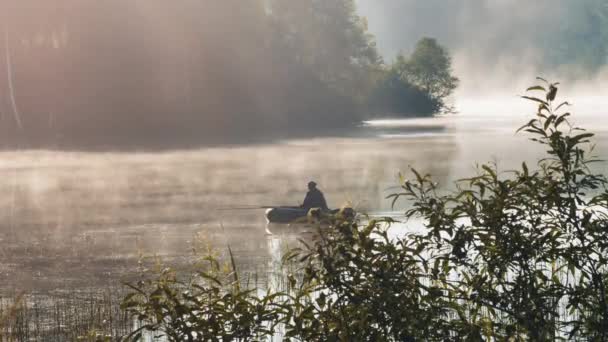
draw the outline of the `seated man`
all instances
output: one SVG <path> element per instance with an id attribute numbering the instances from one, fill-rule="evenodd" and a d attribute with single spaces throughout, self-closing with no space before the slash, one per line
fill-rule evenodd
<path id="1" fill-rule="evenodd" d="M 301 207 L 308 210 L 312 208 L 320 208 L 323 210 L 329 210 L 325 199 L 323 194 L 320 190 L 316 188 L 317 184 L 313 181 L 308 183 L 308 188 L 309 190 L 307 194 Z"/>

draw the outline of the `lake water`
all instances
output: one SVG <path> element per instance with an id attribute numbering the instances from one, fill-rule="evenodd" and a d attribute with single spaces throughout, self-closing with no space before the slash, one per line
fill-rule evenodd
<path id="1" fill-rule="evenodd" d="M 233 207 L 299 204 L 303 200 L 308 180 L 316 180 L 333 208 L 350 203 L 361 212 L 398 217 L 406 203 L 398 203 L 395 211 L 385 198 L 397 184 L 400 170 L 407 175 L 410 167 L 432 174 L 444 190 L 449 190 L 455 180 L 474 174 L 477 162 L 495 162 L 501 171 L 516 168 L 524 161 L 532 163 L 542 155 L 542 149 L 528 141 L 525 135 L 513 132 L 531 116 L 519 115 L 490 115 L 486 113 L 464 113 L 435 119 L 395 120 L 378 120 L 362 124 L 356 131 L 334 137 L 272 142 L 265 144 L 208 148 L 184 151 L 108 153 L 37 151 L 0 152 L 0 278 L 0 297 L 10 297 L 19 292 L 53 297 L 75 292 L 120 287 L 121 282 L 134 280 L 143 265 L 150 265 L 155 258 L 177 268 L 186 267 L 209 246 L 225 257 L 228 244 L 234 253 L 239 270 L 263 286 L 277 269 L 285 247 L 298 245 L 297 240 L 308 236 L 306 231 L 288 228 L 267 230 L 263 210 L 228 210 Z M 581 115 L 576 122 L 597 132 L 597 154 L 608 157 L 608 124 L 596 115 Z"/>

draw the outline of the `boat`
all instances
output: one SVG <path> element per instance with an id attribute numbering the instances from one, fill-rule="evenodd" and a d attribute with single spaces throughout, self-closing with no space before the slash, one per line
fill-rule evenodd
<path id="1" fill-rule="evenodd" d="M 325 217 L 333 217 L 340 214 L 347 219 L 351 219 L 357 216 L 353 208 L 345 208 L 329 210 L 322 210 L 318 208 L 309 209 L 298 207 L 282 206 L 280 207 L 275 207 L 267 209 L 265 215 L 268 223 L 283 224 L 303 223 L 301 224 L 320 222 Z"/>
<path id="2" fill-rule="evenodd" d="M 265 215 L 268 223 L 281 223 L 285 224 L 292 223 L 299 221 L 305 222 L 308 215 L 308 210 L 303 208 L 297 207 L 289 207 L 285 206 L 283 207 L 278 207 L 267 209 Z"/>

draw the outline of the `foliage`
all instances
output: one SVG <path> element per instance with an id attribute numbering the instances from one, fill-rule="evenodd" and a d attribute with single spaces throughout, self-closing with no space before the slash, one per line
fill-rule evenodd
<path id="1" fill-rule="evenodd" d="M 372 85 L 370 72 L 380 59 L 364 19 L 357 17 L 354 0 L 247 1 L 221 0 L 171 2 L 152 0 L 141 3 L 132 1 L 76 2 L 69 0 L 57 0 L 55 4 L 33 7 L 26 0 L 7 7 L 8 15 L 0 41 L 1 69 L 5 74 L 12 70 L 16 106 L 0 101 L 0 112 L 7 113 L 7 120 L 0 128 L 0 138 L 4 142 L 20 141 L 38 146 L 103 147 L 138 145 L 196 144 L 211 142 L 231 142 L 278 135 L 286 131 L 303 129 L 315 132 L 324 128 L 347 127 L 358 118 L 360 105 Z M 3 92 L 8 92 L 7 77 L 1 77 L 0 85 Z"/>
<path id="2" fill-rule="evenodd" d="M 591 171 L 590 165 L 597 162 L 590 154 L 590 139 L 594 135 L 569 124 L 568 102 L 557 102 L 557 84 L 545 83 L 529 88 L 529 92 L 544 92 L 544 97 L 522 96 L 537 106 L 536 116 L 519 130 L 531 134 L 531 140 L 545 147 L 548 155 L 533 168 L 524 163 L 519 170 L 500 172 L 495 165 L 482 164 L 476 176 L 458 182 L 454 191 L 441 195 L 431 177 L 412 170 L 413 180 L 402 179 L 402 192 L 390 196 L 394 205 L 399 198 L 406 198 L 410 204 L 405 212 L 407 219 L 422 218 L 426 228 L 422 233 L 401 235 L 392 233 L 392 219 L 370 220 L 367 224 L 337 219 L 330 220 L 331 228 L 320 228 L 313 243 L 302 242 L 302 247 L 289 251 L 284 263 L 291 266 L 283 292 L 268 291 L 260 296 L 251 290 L 242 289 L 232 261 L 232 272 L 221 274 L 218 262 L 208 257 L 209 266 L 187 282 L 179 281 L 172 271 L 163 271 L 159 277 L 135 287 L 124 303 L 124 308 L 143 322 L 142 330 L 161 331 L 172 340 L 260 340 L 280 333 L 286 340 L 309 341 L 403 341 L 488 340 L 511 341 L 583 340 L 608 341 L 608 296 L 606 290 L 608 278 L 608 194 L 606 177 Z"/>
<path id="3" fill-rule="evenodd" d="M 48 296 L 42 295 L 20 294 L 7 298 L 0 298 L 0 341 L 84 341 L 97 342 L 114 341 L 132 330 L 132 321 L 117 305 L 123 297 L 123 291 L 116 291 L 108 288 L 108 292 L 103 293 L 96 291 L 87 293 L 80 291 L 73 291 L 63 298 L 55 297 L 51 302 Z"/>
<path id="4" fill-rule="evenodd" d="M 444 100 L 451 95 L 458 85 L 459 79 L 453 76 L 451 61 L 451 57 L 445 48 L 438 44 L 436 40 L 432 38 L 423 38 L 418 42 L 412 55 L 409 59 L 402 67 L 403 71 L 401 74 L 403 78 L 429 95 L 433 100 L 437 101 L 442 109 L 445 107 Z"/>
<path id="5" fill-rule="evenodd" d="M 374 112 L 382 113 L 382 115 L 390 114 L 404 116 L 430 116 L 441 111 L 440 102 L 434 99 L 426 92 L 410 83 L 403 77 L 404 67 L 407 63 L 403 55 L 399 55 L 394 63 L 383 74 L 381 79 L 377 82 L 376 86 L 370 96 L 369 103 L 370 110 Z"/>
<path id="6" fill-rule="evenodd" d="M 521 169 L 500 174 L 493 165 L 483 165 L 478 176 L 461 181 L 457 193 L 443 196 L 436 195 L 436 186 L 429 177 L 417 177 L 415 181 L 403 183 L 404 192 L 394 197 L 404 196 L 413 201 L 413 208 L 407 211 L 407 217 L 421 216 L 427 222 L 428 234 L 421 239 L 437 254 L 425 261 L 444 265 L 444 270 L 432 279 L 440 282 L 448 297 L 462 300 L 456 308 L 460 324 L 483 330 L 489 337 L 543 340 L 575 337 L 592 340 L 606 340 L 608 317 L 605 292 L 608 238 L 606 210 L 607 206 L 606 177 L 590 172 L 589 165 L 596 161 L 588 156 L 589 139 L 593 134 L 571 127 L 567 120 L 571 113 L 561 112 L 569 104 L 556 102 L 557 84 L 542 86 L 531 87 L 529 91 L 546 91 L 545 98 L 523 96 L 539 105 L 536 117 L 520 129 L 533 135 L 532 140 L 545 146 L 549 155 L 538 162 L 538 167 L 533 171 L 524 163 Z"/>
<path id="7" fill-rule="evenodd" d="M 94 148 L 154 146 L 168 148 L 208 143 L 245 142 L 261 138 L 274 138 L 350 127 L 367 115 L 367 101 L 383 73 L 382 61 L 365 19 L 357 15 L 355 0 L 219 0 L 170 2 L 159 0 L 140 2 L 115 0 L 91 2 L 56 0 L 53 5 L 31 6 L 28 1 L 17 2 L 9 8 L 0 43 L 1 71 L 13 77 L 0 77 L 0 89 L 8 93 L 9 83 L 13 85 L 14 101 L 0 101 L 0 112 L 6 113 L 7 120 L 0 127 L 0 141 L 4 143 L 62 147 Z M 415 101 L 419 93 L 412 92 Z"/>
<path id="8" fill-rule="evenodd" d="M 315 244 L 300 251 L 295 249 L 286 259 L 301 258 L 304 263 L 301 271 L 304 275 L 303 284 L 296 297 L 309 296 L 312 300 L 297 300 L 302 307 L 288 324 L 286 336 L 305 341 L 394 341 L 441 340 L 449 337 L 447 313 L 449 308 L 434 287 L 426 281 L 424 265 L 420 261 L 421 246 L 408 239 L 393 241 L 381 222 L 373 221 L 362 227 L 352 222 L 344 222 L 335 226 L 335 230 L 323 233 Z"/>
<path id="9" fill-rule="evenodd" d="M 376 48 L 373 36 L 367 32 L 367 22 L 356 14 L 355 0 L 334 0 L 328 1 L 306 0 L 293 1 L 285 0 L 272 0 L 269 5 L 277 36 L 283 46 L 293 52 L 293 58 L 309 68 L 325 83 L 338 90 L 343 94 L 351 96 L 357 94 L 357 74 L 363 72 L 379 63 L 381 59 Z"/>
<path id="10" fill-rule="evenodd" d="M 17 317 L 22 305 L 23 295 L 18 295 L 15 299 L 13 303 L 9 305 L 7 309 L 0 307 L 0 340 L 9 339 L 11 338 L 7 333 L 5 337 L 5 331 L 7 331 L 6 327 L 9 326 L 9 320 L 13 320 Z"/>
<path id="11" fill-rule="evenodd" d="M 377 84 L 370 98 L 370 105 L 372 110 L 414 116 L 428 116 L 442 112 L 448 112 L 452 109 L 446 104 L 446 100 L 458 86 L 459 80 L 453 74 L 451 58 L 447 50 L 431 38 L 423 38 L 417 44 L 414 52 L 409 57 L 399 54 L 393 64 L 389 66 Z"/>
<path id="12" fill-rule="evenodd" d="M 284 312 L 280 301 L 281 293 L 270 293 L 260 297 L 255 290 L 241 288 L 233 261 L 232 270 L 222 269 L 216 257 L 208 256 L 195 274 L 185 281 L 179 279 L 173 270 L 166 268 L 159 271 L 157 278 L 140 281 L 137 285 L 129 285 L 133 292 L 123 299 L 122 308 L 141 322 L 141 326 L 126 337 L 127 340 L 140 340 L 144 332 L 166 337 L 171 341 L 260 341 L 273 336 Z"/>

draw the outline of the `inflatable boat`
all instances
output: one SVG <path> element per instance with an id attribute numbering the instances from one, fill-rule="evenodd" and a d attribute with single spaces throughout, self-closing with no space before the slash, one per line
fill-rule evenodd
<path id="1" fill-rule="evenodd" d="M 318 208 L 307 209 L 299 207 L 291 207 L 285 206 L 283 207 L 276 207 L 267 209 L 265 215 L 268 223 L 288 224 L 293 223 L 308 223 L 308 222 L 320 219 L 323 215 L 335 215 L 341 212 L 347 218 L 354 218 L 356 214 L 352 208 L 346 208 L 322 211 Z"/>

